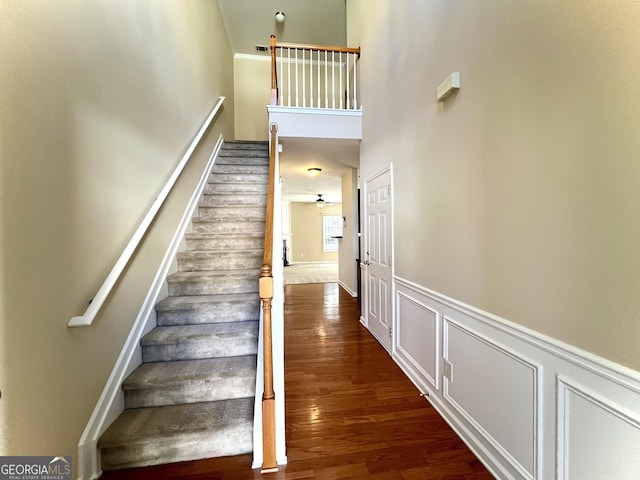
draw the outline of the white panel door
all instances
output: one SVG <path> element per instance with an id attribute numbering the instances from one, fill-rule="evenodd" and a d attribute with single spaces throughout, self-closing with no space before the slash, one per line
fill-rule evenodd
<path id="1" fill-rule="evenodd" d="M 390 351 L 392 322 L 391 311 L 392 294 L 391 247 L 391 231 L 392 227 L 390 171 L 388 170 L 365 182 L 365 203 L 366 211 L 365 234 L 365 249 L 366 283 L 368 298 L 366 303 L 367 323 L 368 328 L 386 349 Z"/>

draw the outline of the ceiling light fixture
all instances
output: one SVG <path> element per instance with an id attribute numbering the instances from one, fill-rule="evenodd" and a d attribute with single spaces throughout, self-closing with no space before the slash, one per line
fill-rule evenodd
<path id="1" fill-rule="evenodd" d="M 316 207 L 320 209 L 324 208 L 325 202 L 322 198 L 322 194 L 318 194 L 318 198 L 316 201 Z"/>
<path id="2" fill-rule="evenodd" d="M 275 14 L 275 18 L 277 23 L 284 23 L 285 19 L 286 16 L 284 12 L 280 11 L 277 11 Z"/>
<path id="3" fill-rule="evenodd" d="M 321 170 L 320 168 L 315 167 L 313 168 L 308 168 L 307 170 L 309 175 L 313 177 L 317 176 L 320 174 Z"/>

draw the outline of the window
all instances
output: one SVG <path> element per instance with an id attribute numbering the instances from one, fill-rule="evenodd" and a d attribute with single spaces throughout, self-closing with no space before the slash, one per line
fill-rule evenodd
<path id="1" fill-rule="evenodd" d="M 343 220 L 341 216 L 324 215 L 323 218 L 323 252 L 331 252 L 338 251 L 338 239 L 334 237 L 341 237 L 342 235 Z"/>

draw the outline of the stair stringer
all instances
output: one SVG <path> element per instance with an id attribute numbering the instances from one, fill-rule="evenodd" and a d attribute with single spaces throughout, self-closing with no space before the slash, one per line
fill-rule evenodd
<path id="1" fill-rule="evenodd" d="M 191 226 L 191 221 L 198 207 L 199 201 L 207 184 L 209 176 L 224 142 L 221 134 L 204 168 L 196 188 L 191 196 L 146 296 L 110 375 L 81 437 L 78 446 L 78 480 L 96 480 L 102 473 L 97 445 L 99 439 L 106 429 L 124 410 L 124 393 L 121 387 L 124 381 L 142 362 L 141 338 L 156 326 L 156 305 L 168 292 L 166 279 L 169 274 L 177 271 L 176 256 L 179 251 L 185 250 L 184 237 Z"/>

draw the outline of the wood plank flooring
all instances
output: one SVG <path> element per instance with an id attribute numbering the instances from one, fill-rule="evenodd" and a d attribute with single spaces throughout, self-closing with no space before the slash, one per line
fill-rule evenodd
<path id="1" fill-rule="evenodd" d="M 285 321 L 285 351 L 286 427 L 288 463 L 276 473 L 261 475 L 258 470 L 250 470 L 252 455 L 197 461 L 104 473 L 102 480 L 146 479 L 199 480 L 237 480 L 252 479 L 275 480 L 329 480 L 346 479 L 401 480 L 491 480 L 492 476 L 419 393 L 387 353 L 359 322 L 357 301 L 334 283 L 286 286 Z"/>

